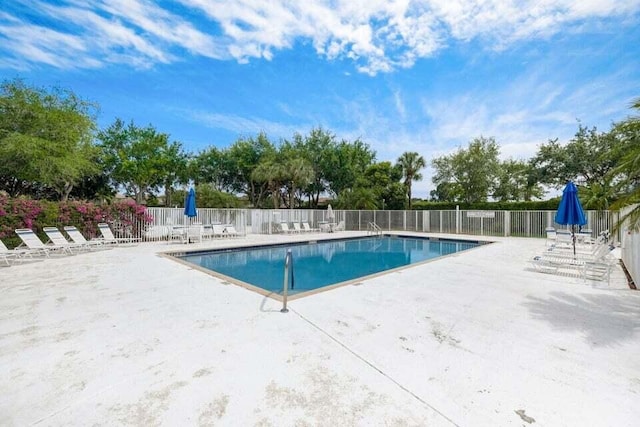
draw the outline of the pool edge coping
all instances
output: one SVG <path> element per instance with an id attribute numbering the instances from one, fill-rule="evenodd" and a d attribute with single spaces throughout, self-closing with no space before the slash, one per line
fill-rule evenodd
<path id="1" fill-rule="evenodd" d="M 179 251 L 175 250 L 159 252 L 158 255 L 213 277 L 220 280 L 222 285 L 232 284 L 283 303 L 284 297 L 278 293 L 270 291 L 240 280 L 181 259 L 177 254 L 188 255 L 209 252 L 217 252 L 285 246 L 293 244 L 305 244 L 344 240 L 353 240 L 373 236 L 371 235 L 356 237 L 331 237 L 322 239 L 304 240 L 297 240 L 289 242 L 277 243 L 254 244 L 208 249 L 199 249 L 191 251 Z M 381 236 L 387 236 L 413 238 L 420 238 L 435 241 L 450 241 L 472 243 L 477 243 L 478 246 L 461 251 L 382 271 L 307 291 L 288 295 L 286 300 L 291 301 L 346 286 L 353 285 L 382 276 L 451 257 L 479 249 L 485 246 L 500 242 L 495 240 L 460 238 L 451 237 L 429 236 L 423 236 L 415 234 L 406 234 L 406 232 L 383 232 Z"/>

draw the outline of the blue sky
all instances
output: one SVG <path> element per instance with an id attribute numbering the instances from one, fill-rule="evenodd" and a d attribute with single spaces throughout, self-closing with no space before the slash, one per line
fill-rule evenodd
<path id="1" fill-rule="evenodd" d="M 630 102 L 640 96 L 640 0 L 520 0 L 448 0 L 408 1 L 374 0 L 262 1 L 183 0 L 150 2 L 144 0 L 4 1 L 0 12 L 0 79 L 22 78 L 29 84 L 48 87 L 58 85 L 100 105 L 99 126 L 106 127 L 117 117 L 143 125 L 151 124 L 194 153 L 210 145 L 226 148 L 241 136 L 253 136 L 264 130 L 273 142 L 321 126 L 342 139 L 362 139 L 376 151 L 378 160 L 395 160 L 403 151 L 417 151 L 428 160 L 453 151 L 479 135 L 496 137 L 504 158 L 530 158 L 550 137 L 568 141 L 577 130 L 577 121 L 608 131 L 610 123 L 628 117 Z M 431 169 L 424 170 L 425 179 L 413 187 L 416 197 L 426 197 L 431 187 Z"/>

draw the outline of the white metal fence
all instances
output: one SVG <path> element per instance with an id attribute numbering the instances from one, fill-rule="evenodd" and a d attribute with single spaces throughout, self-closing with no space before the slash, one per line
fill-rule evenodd
<path id="1" fill-rule="evenodd" d="M 148 208 L 147 212 L 152 219 L 149 224 L 137 223 L 123 227 L 113 223 L 114 231 L 119 235 L 138 237 L 145 241 L 170 239 L 173 226 L 185 225 L 193 223 L 208 224 L 232 224 L 241 234 L 270 234 L 280 232 L 280 225 L 283 221 L 289 224 L 307 222 L 313 228 L 319 228 L 322 223 L 344 223 L 344 230 L 366 231 L 371 223 L 375 223 L 382 231 L 406 231 L 491 236 L 545 237 L 545 229 L 550 226 L 559 229 L 566 227 L 554 222 L 555 211 L 488 211 L 458 210 L 408 211 L 386 210 L 363 211 L 355 210 L 333 210 L 333 218 L 328 218 L 326 210 L 288 209 L 265 210 L 257 209 L 225 209 L 199 208 L 197 218 L 186 219 L 181 208 Z M 623 226 L 611 237 L 622 244 L 622 258 L 635 283 L 640 283 L 640 233 L 630 232 Z M 593 237 L 597 237 L 602 231 L 612 230 L 620 217 L 619 212 L 603 211 L 586 211 L 587 225 L 583 227 L 591 230 Z"/>
<path id="2" fill-rule="evenodd" d="M 638 289 L 640 289 L 640 233 L 636 232 L 632 232 L 628 231 L 623 237 L 622 246 L 622 259 L 624 264 Z"/>
<path id="3" fill-rule="evenodd" d="M 148 213 L 153 219 L 150 224 L 133 227 L 141 232 L 139 236 L 146 240 L 162 239 L 168 236 L 171 226 L 197 222 L 203 224 L 233 224 L 239 232 L 250 234 L 269 234 L 279 232 L 279 224 L 283 222 L 292 223 L 308 222 L 313 228 L 318 228 L 320 223 L 325 222 L 344 223 L 346 230 L 366 231 L 369 223 L 375 223 L 384 231 L 409 231 L 496 236 L 545 237 L 545 228 L 552 226 L 560 229 L 565 227 L 554 222 L 555 211 L 482 211 L 462 210 L 410 211 L 384 210 L 367 211 L 349 210 L 333 210 L 334 218 L 328 218 L 326 210 L 286 209 L 271 210 L 249 209 L 221 209 L 199 208 L 197 217 L 188 221 L 184 216 L 182 209 L 172 208 L 148 208 Z M 586 211 L 588 222 L 584 228 L 591 229 L 595 238 L 602 230 L 611 230 L 618 217 L 617 212 L 601 211 Z M 621 236 L 613 236 L 619 240 Z"/>
<path id="4" fill-rule="evenodd" d="M 622 260 L 634 282 L 636 287 L 640 289 L 640 232 L 631 230 L 629 229 L 628 224 L 624 224 L 621 228 L 622 237 L 621 241 L 622 245 Z M 634 205 L 623 210 L 622 215 L 626 214 L 638 205 Z"/>

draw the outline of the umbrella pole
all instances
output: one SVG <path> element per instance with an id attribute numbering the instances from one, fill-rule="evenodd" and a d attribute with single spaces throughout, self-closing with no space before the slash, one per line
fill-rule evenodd
<path id="1" fill-rule="evenodd" d="M 575 226 L 576 225 L 572 224 L 572 241 L 573 245 L 574 259 L 576 255 L 576 243 L 575 230 Z"/>

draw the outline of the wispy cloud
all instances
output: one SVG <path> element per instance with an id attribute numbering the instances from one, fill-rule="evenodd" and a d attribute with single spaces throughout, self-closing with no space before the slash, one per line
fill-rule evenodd
<path id="1" fill-rule="evenodd" d="M 278 122 L 256 117 L 247 117 L 231 114 L 226 114 L 195 110 L 181 110 L 177 112 L 187 119 L 213 129 L 223 129 L 241 136 L 254 136 L 260 132 L 264 132 L 271 138 L 290 138 L 296 133 L 304 134 L 313 126 L 306 124 L 301 124 L 289 125 Z M 271 142 L 279 142 L 276 140 Z"/>
<path id="2" fill-rule="evenodd" d="M 89 4 L 82 2 L 70 2 L 55 5 L 37 1 L 31 2 L 33 13 L 43 18 L 37 20 L 52 23 L 48 26 L 31 22 L 26 18 L 8 13 L 0 14 L 0 40 L 4 41 L 4 49 L 0 48 L 19 68 L 27 68 L 35 64 L 45 64 L 64 69 L 101 67 L 111 63 L 125 63 L 137 68 L 147 68 L 159 63 L 168 63 L 178 60 L 177 54 L 173 53 L 178 47 L 199 55 L 218 58 L 229 57 L 223 50 L 218 48 L 214 38 L 198 30 L 190 23 L 144 0 L 132 0 L 125 2 L 119 0 Z"/>
<path id="3" fill-rule="evenodd" d="M 413 66 L 418 59 L 430 57 L 453 41 L 481 40 L 487 48 L 503 49 L 518 41 L 549 37 L 563 31 L 580 31 L 590 27 L 585 22 L 611 17 L 636 15 L 640 9 L 640 0 L 605 0 L 576 2 L 571 0 L 430 0 L 420 1 L 398 0 L 327 0 L 307 2 L 248 0 L 177 0 L 160 4 L 147 0 L 96 0 L 92 2 L 67 1 L 58 3 L 30 2 L 30 16 L 46 14 L 50 22 L 59 22 L 54 29 L 35 23 L 9 10 L 0 14 L 0 37 L 6 43 L 2 51 L 11 57 L 5 64 L 30 64 L 43 63 L 60 68 L 77 67 L 93 67 L 111 62 L 133 61 L 138 67 L 180 60 L 180 49 L 194 55 L 247 62 L 253 58 L 272 59 L 279 50 L 292 48 L 297 41 L 309 41 L 320 56 L 332 60 L 340 58 L 353 61 L 358 71 L 372 75 Z M 183 18 L 177 10 L 189 11 Z M 61 42 L 66 35 L 73 43 Z M 83 45 L 84 49 L 74 48 L 74 43 Z M 29 34 L 28 41 L 20 34 Z M 60 59 L 51 58 L 55 53 Z"/>

